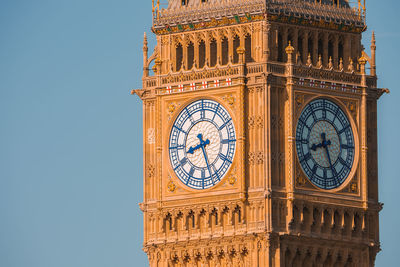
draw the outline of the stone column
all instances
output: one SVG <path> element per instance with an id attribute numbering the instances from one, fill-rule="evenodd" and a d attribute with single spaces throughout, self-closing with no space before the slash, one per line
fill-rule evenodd
<path id="1" fill-rule="evenodd" d="M 278 59 L 278 54 L 279 48 L 278 50 L 279 40 L 279 33 L 278 29 L 275 28 L 273 31 L 273 48 L 272 50 L 273 54 L 272 59 L 273 61 L 277 61 Z"/>
<path id="2" fill-rule="evenodd" d="M 205 66 L 209 67 L 210 65 L 211 56 L 210 54 L 210 50 L 211 36 L 207 36 L 205 40 L 205 48 L 206 52 L 205 59 Z"/>
<path id="3" fill-rule="evenodd" d="M 234 36 L 235 36 L 233 32 L 231 31 L 229 31 L 228 38 L 228 62 L 231 63 L 233 62 L 234 52 L 233 47 L 234 49 Z"/>
<path id="4" fill-rule="evenodd" d="M 221 65 L 222 63 L 222 44 L 223 36 L 222 34 L 218 34 L 217 41 L 216 39 L 217 43 L 217 65 Z"/>
<path id="5" fill-rule="evenodd" d="M 347 33 L 344 38 L 344 53 L 343 57 L 344 67 L 345 65 L 344 69 L 347 69 L 348 66 L 350 62 L 349 58 L 350 59 L 352 55 L 351 54 L 351 39 L 349 35 Z"/>
<path id="6" fill-rule="evenodd" d="M 299 30 L 296 28 L 294 28 L 293 33 L 293 44 L 292 44 L 295 49 L 294 53 L 295 57 L 298 51 L 299 51 L 299 47 L 298 40 Z"/>
<path id="7" fill-rule="evenodd" d="M 337 34 L 334 35 L 333 53 L 333 60 L 334 68 L 337 68 L 339 63 L 339 38 Z"/>
<path id="8" fill-rule="evenodd" d="M 188 70 L 188 44 L 189 44 L 188 42 L 184 42 L 183 47 L 182 45 L 183 57 L 182 55 L 183 60 L 182 69 L 184 70 Z"/>
<path id="9" fill-rule="evenodd" d="M 303 37 L 303 43 L 302 60 L 303 64 L 305 64 L 307 60 L 308 56 L 308 42 L 309 32 L 307 31 L 305 31 Z"/>
<path id="10" fill-rule="evenodd" d="M 318 61 L 319 56 L 318 53 L 318 47 L 319 35 L 318 31 L 314 31 L 313 40 L 313 58 L 312 56 L 313 65 L 316 65 Z"/>
<path id="11" fill-rule="evenodd" d="M 262 59 L 265 63 L 266 62 L 269 60 L 270 54 L 270 41 L 269 39 L 270 25 L 267 21 L 264 25 L 263 23 L 262 36 L 263 36 L 262 51 Z"/>
<path id="12" fill-rule="evenodd" d="M 194 43 L 194 68 L 199 68 L 199 41 L 201 41 L 197 38 L 195 38 Z"/>
<path id="13" fill-rule="evenodd" d="M 282 56 L 283 62 L 286 62 L 288 57 L 287 56 L 285 52 L 284 48 L 286 48 L 288 44 L 288 29 L 287 27 L 283 27 L 282 38 L 282 51 L 283 55 Z"/>
<path id="14" fill-rule="evenodd" d="M 329 61 L 329 37 L 328 33 L 324 33 L 323 38 L 323 66 L 327 66 Z"/>
<path id="15" fill-rule="evenodd" d="M 367 134 L 368 130 L 367 121 L 367 98 L 368 94 L 367 92 L 366 73 L 365 66 L 368 60 L 364 57 L 359 58 L 360 70 L 362 76 L 361 83 L 362 90 L 361 113 L 361 177 L 362 191 L 361 193 L 364 206 L 365 209 L 368 208 L 368 185 L 367 187 L 368 181 L 368 151 Z"/>

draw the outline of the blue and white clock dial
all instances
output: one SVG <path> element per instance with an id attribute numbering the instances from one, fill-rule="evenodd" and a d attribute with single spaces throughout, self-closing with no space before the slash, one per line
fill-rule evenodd
<path id="1" fill-rule="evenodd" d="M 231 117 L 227 110 L 219 103 L 215 101 L 206 99 L 202 99 L 194 102 L 185 107 L 180 113 L 176 119 L 171 130 L 169 142 L 169 154 L 172 167 L 180 181 L 191 188 L 200 190 L 210 188 L 219 183 L 226 174 L 232 164 L 234 158 L 236 147 L 236 137 L 235 128 Z"/>
<path id="2" fill-rule="evenodd" d="M 296 131 L 296 146 L 298 158 L 301 166 L 308 179 L 316 186 L 322 189 L 329 190 L 340 187 L 347 179 L 353 167 L 355 155 L 355 146 L 354 137 L 350 121 L 343 110 L 335 103 L 327 99 L 316 99 L 308 104 L 303 110 L 299 118 Z"/>

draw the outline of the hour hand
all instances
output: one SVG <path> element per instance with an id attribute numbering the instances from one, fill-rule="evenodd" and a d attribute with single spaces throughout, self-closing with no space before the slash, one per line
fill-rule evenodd
<path id="1" fill-rule="evenodd" d="M 317 145 L 315 144 L 313 144 L 311 148 L 314 152 L 315 151 L 318 149 L 316 148 L 320 148 L 323 147 L 322 143 L 321 143 Z"/>
<path id="2" fill-rule="evenodd" d="M 187 152 L 187 153 L 192 154 L 194 154 L 195 151 L 201 148 L 201 145 L 198 145 L 194 147 L 190 147 L 188 151 Z"/>

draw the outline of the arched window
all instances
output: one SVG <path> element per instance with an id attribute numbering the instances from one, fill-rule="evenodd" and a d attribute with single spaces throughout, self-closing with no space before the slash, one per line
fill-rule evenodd
<path id="1" fill-rule="evenodd" d="M 246 35 L 245 40 L 245 62 L 250 63 L 248 62 L 253 62 L 252 53 L 252 42 L 251 35 Z"/>
<path id="2" fill-rule="evenodd" d="M 239 36 L 236 35 L 234 38 L 233 43 L 233 63 L 236 64 L 239 62 L 239 57 L 237 51 L 237 50 L 240 46 L 240 40 Z"/>
<path id="3" fill-rule="evenodd" d="M 188 65 L 187 63 L 188 70 L 192 69 L 194 64 L 194 44 L 191 42 L 190 42 L 187 49 L 187 59 Z"/>
<path id="4" fill-rule="evenodd" d="M 312 60 L 314 57 L 314 43 L 311 35 L 308 39 L 308 45 L 307 58 L 309 53 L 310 55 Z"/>
<path id="5" fill-rule="evenodd" d="M 305 59 L 303 57 L 303 37 L 300 35 L 299 34 L 297 42 L 298 46 L 298 51 L 300 55 L 300 58 L 304 63 Z"/>
<path id="6" fill-rule="evenodd" d="M 328 59 L 331 58 L 333 59 L 331 60 L 335 60 L 334 57 L 334 44 L 332 40 L 329 40 L 328 45 Z"/>
<path id="7" fill-rule="evenodd" d="M 228 38 L 226 37 L 225 36 L 222 40 L 222 60 L 221 64 L 223 65 L 227 65 L 229 60 L 229 55 L 228 57 L 229 51 Z"/>
<path id="8" fill-rule="evenodd" d="M 339 41 L 338 52 L 339 60 L 342 59 L 343 59 L 344 55 L 344 48 L 343 41 L 341 40 Z"/>
<path id="9" fill-rule="evenodd" d="M 178 46 L 176 48 L 176 71 L 177 71 L 181 70 L 183 58 L 183 51 L 182 44 L 178 44 Z"/>
<path id="10" fill-rule="evenodd" d="M 318 57 L 321 56 L 323 60 L 324 56 L 323 41 L 322 39 L 319 39 L 318 44 Z"/>
<path id="11" fill-rule="evenodd" d="M 293 47 L 294 41 L 293 37 L 291 33 L 289 33 L 288 36 L 288 43 L 283 45 L 285 46 L 285 49 L 287 47 L 289 42 L 290 42 Z"/>
<path id="12" fill-rule="evenodd" d="M 283 62 L 283 50 L 284 52 L 283 45 L 283 41 L 281 33 L 279 33 L 278 36 L 278 59 L 276 59 L 280 62 Z"/>
<path id="13" fill-rule="evenodd" d="M 210 66 L 212 67 L 216 66 L 217 62 L 217 43 L 215 39 L 211 41 L 210 46 Z"/>
<path id="14" fill-rule="evenodd" d="M 189 4 L 189 0 L 183 0 L 181 1 L 182 5 L 183 6 L 187 6 Z"/>
<path id="15" fill-rule="evenodd" d="M 204 40 L 201 40 L 199 46 L 199 61 L 198 66 L 199 68 L 203 68 L 205 64 L 206 50 L 206 46 Z"/>

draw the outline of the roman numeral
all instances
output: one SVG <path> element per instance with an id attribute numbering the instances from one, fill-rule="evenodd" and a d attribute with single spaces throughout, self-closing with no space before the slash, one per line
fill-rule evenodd
<path id="1" fill-rule="evenodd" d="M 188 159 L 186 157 L 184 158 L 180 161 L 180 164 L 183 166 L 187 163 Z"/>
<path id="2" fill-rule="evenodd" d="M 232 119 L 231 118 L 225 122 L 219 129 L 220 132 Z"/>
<path id="3" fill-rule="evenodd" d="M 312 156 L 311 153 L 308 153 L 305 155 L 304 156 L 300 161 L 303 162 L 308 161 L 308 158 L 309 160 Z"/>
<path id="4" fill-rule="evenodd" d="M 224 161 L 229 161 L 227 162 L 232 163 L 232 161 L 231 160 L 226 157 L 228 156 L 221 154 L 223 153 L 219 153 L 219 157 Z"/>
<path id="5" fill-rule="evenodd" d="M 184 130 L 180 128 L 175 125 L 174 124 L 174 128 L 175 128 L 185 134 L 187 134 Z"/>
<path id="6" fill-rule="evenodd" d="M 346 144 L 342 144 L 341 147 L 343 149 L 354 149 L 354 146 L 351 146 Z"/>
<path id="7" fill-rule="evenodd" d="M 221 142 L 221 144 L 229 144 L 230 142 L 234 142 L 237 140 L 233 139 L 232 140 L 230 139 L 223 139 Z"/>
<path id="8" fill-rule="evenodd" d="M 179 150 L 184 149 L 184 146 L 182 145 L 177 145 L 179 146 L 170 147 L 169 149 L 171 150 L 178 149 Z"/>
<path id="9" fill-rule="evenodd" d="M 311 128 L 307 125 L 305 121 L 303 121 L 300 117 L 299 122 L 300 122 L 309 130 L 311 131 Z"/>
<path id="10" fill-rule="evenodd" d="M 346 125 L 345 127 L 341 129 L 338 133 L 338 135 L 340 135 L 346 131 L 350 126 L 351 125 Z"/>
<path id="11" fill-rule="evenodd" d="M 348 169 L 350 170 L 351 169 L 349 165 L 343 158 L 339 157 L 338 159 L 340 163 Z"/>
<path id="12" fill-rule="evenodd" d="M 195 170 L 192 166 L 189 172 L 189 176 L 193 176 Z"/>

